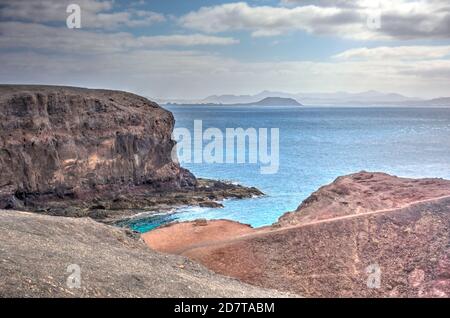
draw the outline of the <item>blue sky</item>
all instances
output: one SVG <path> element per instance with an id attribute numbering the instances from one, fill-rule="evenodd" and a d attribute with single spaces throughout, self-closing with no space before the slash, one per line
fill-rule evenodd
<path id="1" fill-rule="evenodd" d="M 40 83 L 123 89 L 156 98 L 197 99 L 213 94 L 253 94 L 263 90 L 283 91 L 292 93 L 378 90 L 422 97 L 450 96 L 450 7 L 447 0 L 335 0 L 256 0 L 252 1 L 196 0 L 145 1 L 99 0 L 18 0 L 14 1 L 0 0 L 0 56 L 3 66 L 0 72 L 0 81 L 4 83 Z M 82 28 L 69 30 L 66 25 L 66 6 L 73 2 L 80 6 Z"/>

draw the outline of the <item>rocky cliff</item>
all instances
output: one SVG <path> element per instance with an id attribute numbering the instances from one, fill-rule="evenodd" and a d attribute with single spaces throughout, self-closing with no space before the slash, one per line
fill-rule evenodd
<path id="1" fill-rule="evenodd" d="M 105 217 L 106 211 L 143 208 L 148 209 L 179 204 L 191 204 L 218 205 L 214 202 L 228 196 L 243 197 L 261 193 L 255 189 L 247 191 L 243 188 L 217 182 L 206 182 L 208 186 L 199 185 L 195 177 L 172 160 L 171 155 L 174 142 L 171 138 L 174 122 L 173 115 L 156 104 L 142 97 L 129 93 L 106 90 L 97 90 L 67 87 L 0 85 L 0 208 L 39 211 L 59 215 Z"/>
<path id="2" fill-rule="evenodd" d="M 40 215 L 15 211 L 0 211 L 0 297 L 286 297 L 287 294 L 248 285 L 213 273 L 201 266 L 183 257 L 160 254 L 151 250 L 141 241 L 124 230 L 96 222 L 88 218 L 66 218 Z M 75 276 L 79 271 L 80 276 Z"/>
<path id="3" fill-rule="evenodd" d="M 8 188 L 16 191 L 45 193 L 51 191 L 83 190 L 92 187 L 111 184 L 147 184 L 157 187 L 177 187 L 195 183 L 195 178 L 173 162 L 170 156 L 174 143 L 170 137 L 175 122 L 172 114 L 144 98 L 128 93 L 104 90 L 94 90 L 60 87 L 26 86 L 0 86 L 0 177 L 3 192 Z"/>
<path id="4" fill-rule="evenodd" d="M 211 221 L 204 224 L 177 224 L 152 231 L 142 235 L 149 246 L 161 251 L 183 255 L 200 262 L 216 272 L 237 278 L 251 284 L 293 292 L 303 296 L 328 297 L 450 297 L 450 181 L 439 179 L 413 179 L 399 178 L 380 173 L 363 172 L 339 178 L 316 192 L 301 205 L 297 211 L 283 216 L 275 226 L 253 229 L 228 221 Z M 215 234 L 220 226 L 220 234 Z"/>

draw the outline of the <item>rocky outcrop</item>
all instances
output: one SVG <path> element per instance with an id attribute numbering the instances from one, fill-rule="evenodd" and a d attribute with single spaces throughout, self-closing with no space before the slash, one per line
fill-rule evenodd
<path id="1" fill-rule="evenodd" d="M 2 189 L 9 187 L 16 191 L 28 193 L 44 193 L 54 191 L 82 191 L 87 188 L 111 184 L 147 184 L 157 187 L 178 187 L 195 183 L 195 179 L 173 162 L 170 156 L 174 143 L 170 137 L 175 122 L 172 114 L 144 98 L 128 93 L 104 90 L 94 90 L 60 87 L 24 86 L 0 86 L 0 156 Z"/>
<path id="2" fill-rule="evenodd" d="M 297 211 L 284 216 L 274 226 L 255 229 L 234 235 L 224 235 L 222 239 L 209 242 L 207 226 L 213 226 L 213 221 L 200 229 L 202 236 L 195 239 L 196 227 L 177 224 L 150 232 L 143 237 L 150 247 L 186 256 L 203 264 L 216 272 L 256 285 L 293 292 L 304 296 L 327 297 L 450 297 L 450 181 L 438 179 L 403 179 L 384 174 L 363 172 L 339 178 L 333 183 L 320 189 L 304 202 Z M 162 247 L 155 244 L 161 236 L 170 237 L 170 227 L 178 230 L 178 235 L 190 237 L 188 243 L 180 241 L 178 247 L 167 243 Z M 244 225 L 238 228 L 234 222 L 230 222 L 230 228 L 246 229 Z M 223 220 L 221 226 L 226 227 Z"/>
<path id="3" fill-rule="evenodd" d="M 15 211 L 0 210 L 0 297 L 287 297 L 287 294 L 248 285 L 213 273 L 201 266 L 183 257 L 160 254 L 149 249 L 143 242 L 126 231 L 115 227 L 104 225 L 87 218 L 62 218 Z M 78 268 L 80 275 L 77 280 Z"/>
<path id="4" fill-rule="evenodd" d="M 413 202 L 450 195 L 450 181 L 436 178 L 416 179 L 412 179 L 396 177 L 383 173 L 363 172 L 365 171 L 337 178 L 334 182 L 321 188 L 306 199 L 302 203 L 294 212 L 287 213 L 282 216 L 277 223 L 277 225 L 284 226 L 296 225 L 301 224 L 348 215 L 366 213 L 383 209 L 392 209 L 399 208 Z"/>
<path id="5" fill-rule="evenodd" d="M 162 206 L 182 204 L 215 205 L 217 200 L 226 197 L 243 197 L 262 194 L 257 190 L 206 180 L 200 185 L 193 175 L 173 161 L 171 155 L 174 144 L 171 135 L 174 124 L 173 115 L 156 104 L 140 96 L 118 91 L 85 89 L 68 87 L 0 85 L 0 208 L 45 212 L 53 215 L 90 216 L 101 219 L 110 214 L 127 209 L 158 209 Z"/>

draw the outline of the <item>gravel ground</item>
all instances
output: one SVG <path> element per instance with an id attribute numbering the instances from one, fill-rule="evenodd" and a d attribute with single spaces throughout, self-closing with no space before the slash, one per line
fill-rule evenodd
<path id="1" fill-rule="evenodd" d="M 0 297 L 288 297 L 288 294 L 244 284 L 236 280 L 215 274 L 198 264 L 183 257 L 158 253 L 149 249 L 144 243 L 125 230 L 102 224 L 87 218 L 77 218 L 55 217 L 23 212 L 0 210 Z M 78 266 L 80 270 L 80 280 L 76 278 Z M 79 281 L 79 288 L 69 288 L 75 286 Z"/>

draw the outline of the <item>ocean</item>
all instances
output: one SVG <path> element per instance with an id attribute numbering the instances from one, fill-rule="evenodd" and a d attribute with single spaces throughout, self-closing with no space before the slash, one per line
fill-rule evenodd
<path id="1" fill-rule="evenodd" d="M 168 213 L 162 213 L 156 216 L 135 218 L 126 225 L 140 232 L 145 232 L 167 222 L 191 220 L 200 218 L 213 219 L 231 219 L 257 227 L 272 224 L 285 212 L 295 210 L 300 203 L 318 188 L 331 182 L 339 176 L 364 170 L 369 171 L 378 171 L 405 177 L 438 177 L 450 179 L 450 108 L 428 108 L 306 107 L 260 107 L 248 106 L 244 107 L 190 106 L 173 105 L 165 107 L 174 113 L 177 127 L 193 130 L 194 120 L 202 120 L 203 129 L 214 127 L 223 131 L 227 128 L 279 128 L 279 168 L 276 174 L 261 174 L 260 165 L 250 163 L 232 164 L 187 163 L 181 164 L 199 177 L 226 180 L 248 186 L 255 186 L 265 193 L 263 197 L 239 200 L 227 200 L 223 202 L 224 208 L 183 207 Z"/>

